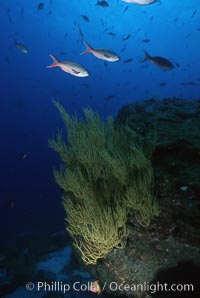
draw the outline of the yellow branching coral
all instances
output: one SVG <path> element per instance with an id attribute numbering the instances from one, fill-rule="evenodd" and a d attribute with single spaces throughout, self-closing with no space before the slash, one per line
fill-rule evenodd
<path id="1" fill-rule="evenodd" d="M 134 212 L 135 214 L 136 219 L 140 225 L 144 226 L 148 226 L 149 225 L 151 220 L 157 216 L 158 216 L 160 211 L 159 208 L 158 204 L 155 198 L 152 196 L 150 187 L 148 188 L 146 183 L 146 187 L 140 188 L 136 182 L 135 181 L 134 185 L 127 189 L 126 193 L 125 194 L 124 200 L 129 211 L 129 213 Z"/>
<path id="2" fill-rule="evenodd" d="M 62 131 L 58 131 L 57 137 L 49 141 L 49 144 L 60 156 L 64 165 L 58 170 L 54 170 L 54 175 L 57 182 L 64 192 L 63 201 L 63 205 L 66 212 L 67 229 L 72 237 L 74 246 L 79 250 L 83 261 L 87 264 L 95 264 L 99 258 L 103 258 L 115 247 L 123 247 L 124 241 L 127 235 L 126 224 L 128 215 L 133 214 L 141 225 L 147 226 L 150 222 L 158 213 L 159 209 L 151 193 L 153 181 L 153 176 L 149 153 L 149 146 L 146 147 L 142 139 L 134 131 L 127 127 L 116 126 L 111 116 L 104 123 L 99 116 L 89 109 L 84 109 L 85 119 L 80 121 L 76 116 L 71 116 L 67 114 L 61 104 L 54 102 L 60 113 L 64 121 L 67 134 L 67 142 L 63 141 Z"/>
<path id="3" fill-rule="evenodd" d="M 63 204 L 68 216 L 67 217 L 67 229 L 72 237 L 74 246 L 80 251 L 82 259 L 86 264 L 95 264 L 99 258 L 103 258 L 115 247 L 123 247 L 125 237 L 127 236 L 126 225 L 127 217 L 125 208 L 121 208 L 121 206 L 117 204 L 116 206 L 106 206 L 103 208 L 99 206 L 95 203 L 94 199 L 90 199 L 78 202 L 74 201 L 72 197 L 65 195 Z"/>

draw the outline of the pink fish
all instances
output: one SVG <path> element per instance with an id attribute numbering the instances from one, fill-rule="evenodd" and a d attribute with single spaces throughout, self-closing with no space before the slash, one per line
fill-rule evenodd
<path id="1" fill-rule="evenodd" d="M 52 58 L 53 62 L 53 64 L 49 66 L 46 67 L 48 68 L 52 68 L 59 67 L 65 72 L 78 77 L 85 77 L 89 76 L 89 73 L 84 67 L 77 63 L 68 61 L 64 61 L 60 62 L 57 58 L 50 54 L 49 56 Z"/>

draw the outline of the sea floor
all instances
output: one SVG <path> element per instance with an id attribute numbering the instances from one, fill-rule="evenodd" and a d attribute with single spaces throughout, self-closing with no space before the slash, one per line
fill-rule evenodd
<path id="1" fill-rule="evenodd" d="M 35 249 L 35 255 L 32 250 L 34 246 L 32 241 L 32 247 L 28 247 L 28 243 L 30 243 L 27 238 L 27 248 L 21 250 L 21 256 L 19 249 L 16 256 L 16 252 L 12 252 L 13 256 L 15 255 L 15 262 L 17 263 L 12 265 L 6 256 L 0 267 L 0 297 L 7 298 L 29 298 L 27 297 L 38 298 L 42 297 L 45 298 L 56 298 L 71 297 L 78 298 L 83 296 L 88 297 L 93 294 L 89 291 L 91 282 L 95 280 L 94 279 L 89 272 L 75 261 L 72 249 L 69 243 L 55 250 L 51 247 L 48 247 L 48 241 L 46 249 L 52 251 L 47 254 L 41 252 L 45 250 L 44 243 L 43 246 L 43 250 L 40 246 L 40 251 Z M 63 243 L 63 240 L 67 238 L 64 233 L 60 232 L 50 236 L 49 243 L 54 241 L 58 243 Z M 55 247 L 61 245 L 56 243 Z M 27 279 L 26 276 L 26 270 L 27 272 Z M 24 238 L 23 242 L 26 242 Z M 38 246 L 40 245 L 38 241 Z M 32 267 L 30 271 L 30 266 Z"/>

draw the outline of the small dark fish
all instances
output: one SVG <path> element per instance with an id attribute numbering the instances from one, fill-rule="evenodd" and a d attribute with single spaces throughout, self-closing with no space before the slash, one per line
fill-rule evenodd
<path id="1" fill-rule="evenodd" d="M 178 21 L 179 17 L 177 17 L 172 21 L 175 23 Z"/>
<path id="2" fill-rule="evenodd" d="M 179 68 L 180 66 L 180 64 L 176 62 L 174 62 L 177 67 Z"/>
<path id="3" fill-rule="evenodd" d="M 24 8 L 22 6 L 21 11 L 21 17 L 25 16 L 24 15 Z"/>
<path id="4" fill-rule="evenodd" d="M 79 25 L 77 25 L 78 27 L 78 29 L 81 40 L 84 40 L 84 36 Z"/>
<path id="5" fill-rule="evenodd" d="M 81 16 L 85 21 L 89 23 L 90 22 L 89 18 L 85 15 L 81 15 Z"/>
<path id="6" fill-rule="evenodd" d="M 109 7 L 109 5 L 107 1 L 101 0 L 103 1 L 99 1 L 95 4 L 102 7 Z"/>
<path id="7" fill-rule="evenodd" d="M 4 204 L 4 208 L 8 208 L 7 209 L 9 208 L 13 208 L 14 206 L 14 202 L 15 201 L 11 200 L 9 201 Z"/>
<path id="8" fill-rule="evenodd" d="M 129 63 L 133 61 L 133 59 L 131 58 L 129 58 L 123 61 L 125 63 Z"/>
<path id="9" fill-rule="evenodd" d="M 122 38 L 124 41 L 129 39 L 131 36 L 129 33 L 128 35 L 124 36 L 123 34 Z"/>
<path id="10" fill-rule="evenodd" d="M 186 86 L 199 86 L 200 84 L 195 82 L 189 81 L 191 82 L 185 82 L 181 83 L 181 85 Z"/>
<path id="11" fill-rule="evenodd" d="M 151 16 L 150 20 L 149 21 L 150 24 L 153 20 L 154 18 L 154 16 Z"/>
<path id="12" fill-rule="evenodd" d="M 152 40 L 148 39 L 143 39 L 142 42 L 147 43 L 148 43 Z"/>
<path id="13" fill-rule="evenodd" d="M 112 32 L 108 32 L 107 34 L 114 37 L 115 35 L 116 34 Z"/>
<path id="14" fill-rule="evenodd" d="M 26 157 L 27 159 L 27 153 L 24 153 L 20 155 L 18 159 L 19 160 L 21 161 L 25 159 Z"/>
<path id="15" fill-rule="evenodd" d="M 39 10 L 43 10 L 44 8 L 44 3 L 42 2 L 40 2 L 37 7 L 38 12 Z"/>
<path id="16" fill-rule="evenodd" d="M 195 9 L 191 17 L 192 18 L 196 15 L 197 11 L 197 9 Z"/>
<path id="17" fill-rule="evenodd" d="M 112 100 L 115 96 L 116 95 L 110 95 L 105 98 L 107 100 Z"/>
<path id="18" fill-rule="evenodd" d="M 150 61 L 157 66 L 165 70 L 170 70 L 174 68 L 173 64 L 167 59 L 162 57 L 157 56 L 153 57 L 149 55 L 147 51 L 144 51 L 145 55 L 145 57 L 142 62 L 148 61 L 148 60 Z"/>
<path id="19" fill-rule="evenodd" d="M 47 16 L 52 14 L 52 13 L 51 9 L 47 14 Z"/>
<path id="20" fill-rule="evenodd" d="M 166 84 L 167 83 L 164 82 L 160 83 L 160 87 L 166 86 Z"/>
<path id="21" fill-rule="evenodd" d="M 128 10 L 129 6 L 126 6 L 123 11 L 124 14 L 127 10 Z"/>

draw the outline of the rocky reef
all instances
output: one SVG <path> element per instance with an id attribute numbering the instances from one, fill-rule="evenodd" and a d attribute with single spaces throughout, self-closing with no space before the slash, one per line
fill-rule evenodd
<path id="1" fill-rule="evenodd" d="M 186 101 L 182 99 L 172 98 L 159 101 L 152 99 L 137 103 L 124 106 L 117 115 L 116 122 L 123 125 L 128 125 L 144 137 L 147 143 L 153 141 L 155 145 L 152 158 L 155 178 L 154 191 L 160 205 L 161 211 L 159 216 L 149 227 L 145 228 L 138 226 L 133 217 L 129 217 L 128 222 L 129 233 L 126 248 L 122 250 L 117 249 L 112 251 L 107 257 L 99 262 L 96 267 L 92 269 L 102 284 L 106 283 L 107 292 L 117 295 L 125 295 L 131 297 L 198 297 L 199 289 L 198 277 L 200 273 L 200 165 L 200 100 Z M 158 282 L 171 284 L 189 283 L 194 285 L 194 291 L 187 292 L 154 292 L 146 288 L 134 289 L 134 285 L 147 283 L 154 284 Z M 123 286 L 119 289 L 114 284 Z"/>
<path id="2" fill-rule="evenodd" d="M 31 280 L 35 282 L 39 280 L 51 282 L 58 281 L 67 282 L 71 285 L 78 280 L 82 283 L 97 279 L 102 290 L 102 297 L 110 297 L 114 296 L 136 298 L 163 297 L 167 298 L 178 297 L 199 297 L 200 255 L 200 106 L 200 100 L 186 101 L 182 99 L 171 98 L 158 101 L 151 99 L 125 106 L 120 110 L 115 121 L 109 121 L 110 131 L 99 118 L 88 112 L 93 125 L 88 126 L 91 121 L 80 123 L 75 119 L 67 118 L 79 138 L 80 146 L 75 146 L 76 150 L 80 147 L 80 152 L 70 156 L 59 134 L 57 141 L 51 141 L 51 146 L 62 155 L 64 161 L 71 165 L 71 175 L 75 163 L 73 157 L 88 157 L 86 164 L 91 163 L 90 169 L 94 172 L 94 167 L 97 163 L 97 158 L 91 159 L 91 149 L 98 153 L 105 148 L 99 140 L 104 140 L 103 144 L 109 144 L 109 151 L 111 159 L 105 158 L 105 150 L 98 163 L 101 168 L 100 174 L 104 173 L 105 184 L 94 184 L 94 179 L 90 179 L 88 185 L 99 186 L 94 188 L 88 187 L 86 194 L 83 198 L 88 205 L 81 205 L 80 211 L 71 224 L 72 229 L 71 237 L 75 239 L 77 235 L 75 229 L 80 221 L 80 234 L 76 240 L 87 241 L 91 236 L 93 247 L 88 241 L 89 256 L 93 256 L 94 247 L 98 247 L 98 253 L 101 248 L 103 239 L 111 241 L 111 249 L 106 249 L 106 253 L 94 258 L 96 262 L 87 262 L 86 258 L 81 258 L 80 250 L 71 250 L 69 235 L 64 231 L 47 236 L 24 235 L 16 239 L 10 251 L 6 249 L 0 257 L 0 296 L 9 298 L 22 297 L 29 297 L 31 293 L 26 291 L 24 284 Z M 155 216 L 146 212 L 147 208 L 140 210 L 137 204 L 131 213 L 124 194 L 127 181 L 132 185 L 131 190 L 135 190 L 142 176 L 144 180 L 137 194 L 138 199 L 143 198 L 143 194 L 150 194 L 147 198 L 156 197 L 159 209 Z M 116 167 L 112 166 L 112 171 L 102 172 L 108 163 L 112 165 L 118 156 L 119 161 L 117 169 L 122 169 L 125 163 L 130 168 L 131 160 L 136 159 L 139 170 L 143 164 L 142 171 L 137 171 L 137 181 L 135 177 L 135 172 L 129 171 L 125 178 L 119 170 L 120 180 L 110 173 L 116 173 Z M 57 176 L 60 183 L 69 192 L 69 186 L 75 186 L 82 194 L 87 182 L 86 175 L 79 175 L 79 179 L 70 179 L 70 172 L 66 178 L 66 172 L 61 172 L 62 176 Z M 35 292 L 30 296 L 35 298 L 46 297 L 71 297 L 79 298 L 83 295 L 87 297 L 95 294 L 89 289 L 86 293 L 72 292 L 65 294 L 60 291 L 44 292 Z M 123 226 L 126 232 L 123 236 L 117 224 L 119 217 L 114 207 L 120 193 L 123 198 L 120 202 L 120 210 L 128 210 Z M 107 224 L 100 211 L 105 210 L 105 201 L 98 207 L 105 186 L 106 188 L 105 197 L 112 212 L 112 225 Z M 113 230 L 120 233 L 117 237 L 123 245 L 112 244 L 114 237 Z M 138 211 L 147 219 L 147 224 L 142 224 L 136 215 Z M 100 128 L 101 138 L 97 138 L 93 127 Z M 124 128 L 128 133 L 130 129 L 138 134 L 128 134 L 128 138 L 122 133 Z M 87 237 L 83 240 L 83 228 L 84 224 L 88 229 Z M 138 136 L 143 144 L 133 142 Z M 178 290 L 170 291 L 172 285 L 178 286 Z M 151 147 L 149 155 L 142 149 Z M 152 204 L 142 204 L 152 210 Z M 120 179 L 126 183 L 121 188 Z M 86 135 L 79 134 L 85 128 Z M 80 181 L 84 182 L 80 187 L 76 187 Z M 70 204 L 66 206 L 68 217 Z M 113 135 L 117 141 L 112 145 Z M 129 192 L 132 199 L 135 192 Z M 66 116 L 59 104 L 62 115 Z M 92 144 L 94 148 L 89 148 L 88 144 Z M 191 287 L 182 288 L 187 284 Z M 88 143 L 86 136 L 90 136 Z M 150 177 L 150 184 L 148 180 L 146 177 Z M 112 200 L 108 201 L 109 196 Z"/>

